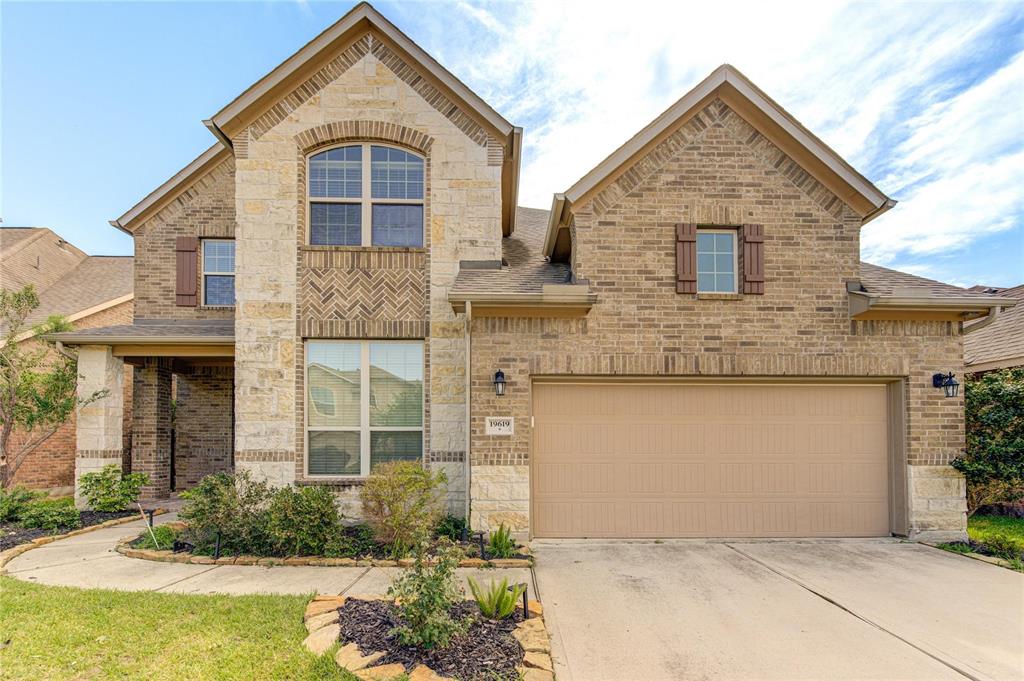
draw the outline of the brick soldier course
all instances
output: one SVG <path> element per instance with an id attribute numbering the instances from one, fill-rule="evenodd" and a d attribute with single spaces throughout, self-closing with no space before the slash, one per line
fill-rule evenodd
<path id="1" fill-rule="evenodd" d="M 889 481 L 894 533 L 934 538 L 964 536 L 964 483 L 948 464 L 963 446 L 962 398 L 947 399 L 931 385 L 934 372 L 962 372 L 963 324 L 1009 302 L 859 262 L 859 228 L 894 204 L 738 72 L 725 65 L 563 195 L 556 194 L 553 212 L 516 207 L 521 130 L 511 125 L 374 10 L 362 3 L 300 52 L 287 69 L 260 81 L 207 122 L 219 142 L 113 224 L 136 238 L 135 323 L 60 336 L 88 357 L 83 385 L 116 385 L 124 361 L 135 367 L 133 468 L 151 474 L 150 496 L 170 495 L 169 407 L 173 375 L 178 377 L 174 488 L 185 489 L 210 471 L 248 471 L 277 485 L 326 484 L 334 490 L 346 515 L 358 516 L 359 477 L 310 475 L 306 450 L 306 350 L 310 340 L 423 341 L 423 462 L 448 473 L 450 509 L 485 531 L 503 522 L 525 536 L 535 529 L 530 502 L 541 479 L 535 469 L 534 386 L 538 380 L 640 378 L 685 381 L 711 377 L 810 383 L 856 379 L 885 385 L 890 406 Z M 396 147 L 424 160 L 423 247 L 312 246 L 308 226 L 309 155 L 361 142 Z M 698 231 L 712 226 L 736 233 L 737 290 L 729 293 L 698 292 L 694 245 Z M 114 456 L 123 402 L 116 397 L 78 416 L 80 473 Z M 202 239 L 234 239 L 235 306 L 204 307 L 201 294 Z M 486 428 L 486 417 L 513 417 L 514 434 L 497 437 Z M 505 395 L 495 395 L 494 372 L 501 368 L 507 379 Z"/>

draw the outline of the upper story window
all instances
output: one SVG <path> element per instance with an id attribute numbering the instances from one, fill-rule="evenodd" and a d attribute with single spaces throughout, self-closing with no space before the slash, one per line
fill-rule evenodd
<path id="1" fill-rule="evenodd" d="M 210 306 L 228 307 L 235 305 L 235 244 L 234 240 L 204 239 L 202 243 L 202 295 L 203 305 Z"/>
<path id="2" fill-rule="evenodd" d="M 697 292 L 737 293 L 737 234 L 735 230 L 698 229 L 696 237 Z"/>
<path id="3" fill-rule="evenodd" d="M 424 160 L 415 154 L 393 147 L 366 143 L 330 149 L 311 156 L 308 163 L 310 244 L 317 245 L 422 247 L 424 242 Z"/>

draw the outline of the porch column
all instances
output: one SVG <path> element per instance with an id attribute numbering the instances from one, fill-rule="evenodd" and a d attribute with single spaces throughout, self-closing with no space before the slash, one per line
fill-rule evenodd
<path id="1" fill-rule="evenodd" d="M 171 358 L 148 358 L 143 365 L 134 369 L 133 392 L 132 472 L 141 472 L 149 475 L 150 483 L 143 487 L 141 495 L 143 499 L 161 499 L 170 497 L 171 435 L 171 416 L 170 411 L 172 376 Z"/>
<path id="2" fill-rule="evenodd" d="M 110 463 L 122 467 L 123 439 L 123 417 L 124 397 L 123 393 L 124 361 L 118 357 L 113 356 L 111 346 L 81 346 L 78 350 L 78 369 L 77 394 L 81 400 L 103 390 L 108 391 L 104 397 L 76 409 L 75 499 L 78 507 L 84 507 L 84 501 L 80 495 L 79 481 L 83 474 L 99 470 Z"/>

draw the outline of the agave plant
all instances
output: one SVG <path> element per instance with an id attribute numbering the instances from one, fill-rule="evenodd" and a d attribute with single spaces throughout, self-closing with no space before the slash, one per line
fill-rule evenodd
<path id="1" fill-rule="evenodd" d="M 485 591 L 471 576 L 466 578 L 474 598 L 482 614 L 489 619 L 500 620 L 508 617 L 515 611 L 517 603 L 522 596 L 526 588 L 526 584 L 517 584 L 509 587 L 507 577 L 498 582 L 493 579 Z"/>

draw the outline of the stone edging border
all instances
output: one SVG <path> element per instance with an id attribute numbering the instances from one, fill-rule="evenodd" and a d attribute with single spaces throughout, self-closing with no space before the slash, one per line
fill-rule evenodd
<path id="1" fill-rule="evenodd" d="M 517 667 L 522 681 L 554 681 L 553 663 L 551 657 L 550 636 L 546 628 L 541 603 L 531 599 L 528 603 L 529 617 L 518 624 L 512 634 L 519 642 L 524 651 L 524 658 L 521 666 Z M 318 595 L 307 605 L 304 617 L 304 625 L 309 633 L 302 645 L 316 656 L 324 655 L 333 645 L 340 642 L 339 610 L 349 597 L 329 595 Z M 371 652 L 364 655 L 355 643 L 350 642 L 341 646 L 335 655 L 336 663 L 363 681 L 387 679 L 407 673 L 401 663 L 371 666 L 385 654 L 381 652 Z M 408 673 L 409 681 L 457 681 L 448 677 L 442 677 L 422 663 Z"/>
<path id="2" fill-rule="evenodd" d="M 6 572 L 5 567 L 11 560 L 30 550 L 60 540 L 94 531 L 141 520 L 143 518 L 132 515 L 77 529 L 61 535 L 49 535 L 37 538 L 29 542 L 15 546 L 0 553 L 0 575 Z M 168 513 L 168 509 L 158 508 L 153 511 L 153 516 L 162 515 Z"/>
<path id="3" fill-rule="evenodd" d="M 130 546 L 137 536 L 123 538 L 115 548 L 117 552 L 129 558 L 163 562 L 208 565 L 237 565 L 271 567 L 284 566 L 339 567 L 409 567 L 414 563 L 411 558 L 395 560 L 312 557 L 290 557 L 286 558 L 253 556 L 249 555 L 213 557 L 180 553 L 164 550 L 137 549 Z M 484 560 L 475 558 L 461 560 L 458 567 L 475 568 L 529 568 L 533 566 L 533 559 L 498 559 Z"/>
<path id="4" fill-rule="evenodd" d="M 1009 561 L 993 556 L 987 556 L 976 552 L 962 553 L 943 549 L 935 543 L 919 542 L 921 544 L 949 554 L 958 555 L 1008 569 L 1013 570 L 1013 568 Z"/>

